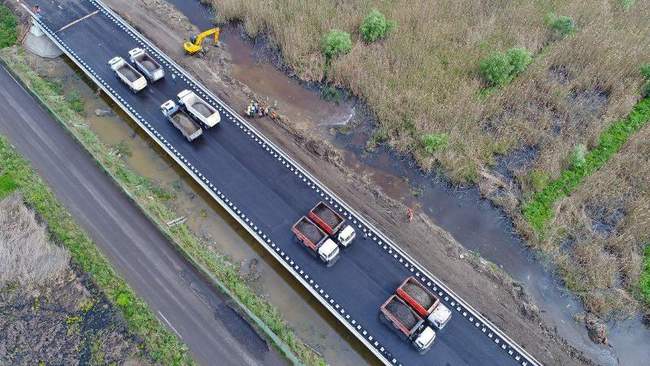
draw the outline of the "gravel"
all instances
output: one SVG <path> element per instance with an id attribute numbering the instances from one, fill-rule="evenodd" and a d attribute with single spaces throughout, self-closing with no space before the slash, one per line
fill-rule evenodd
<path id="1" fill-rule="evenodd" d="M 387 303 L 386 309 L 393 314 L 401 321 L 403 325 L 409 329 L 411 329 L 418 323 L 419 319 L 415 315 L 408 305 L 395 299 L 388 304 Z"/>
<path id="2" fill-rule="evenodd" d="M 423 289 L 416 285 L 411 283 L 407 283 L 403 288 L 403 290 L 416 300 L 422 306 L 427 309 L 432 306 L 435 300 L 428 294 Z"/>

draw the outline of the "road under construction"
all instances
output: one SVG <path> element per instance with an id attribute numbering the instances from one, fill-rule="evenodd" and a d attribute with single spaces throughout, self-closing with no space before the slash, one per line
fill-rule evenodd
<path id="1" fill-rule="evenodd" d="M 536 360 L 402 250 L 260 133 L 101 2 L 92 0 L 73 1 L 39 2 L 41 12 L 35 21 L 62 51 L 137 123 L 148 135 L 222 206 L 314 296 L 348 329 L 385 364 L 420 365 L 538 365 Z M 452 319 L 440 333 L 430 351 L 422 355 L 379 320 L 379 308 L 403 280 L 413 275 L 441 300 L 453 313 Z M 324 201 L 340 213 L 357 230 L 357 238 L 333 267 L 326 267 L 297 243 L 291 230 L 291 225 L 320 201 Z M 178 93 L 187 89 L 201 97 L 221 113 L 221 123 L 205 131 L 201 137 L 191 143 L 161 114 L 160 107 L 166 100 L 175 100 Z M 166 77 L 135 94 L 115 76 L 107 61 L 117 56 L 126 57 L 128 51 L 137 47 L 145 50 L 165 69 Z"/>

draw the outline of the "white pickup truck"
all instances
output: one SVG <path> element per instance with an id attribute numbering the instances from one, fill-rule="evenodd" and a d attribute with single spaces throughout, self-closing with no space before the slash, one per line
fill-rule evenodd
<path id="1" fill-rule="evenodd" d="M 163 78 L 165 74 L 164 70 L 156 60 L 148 54 L 141 48 L 135 48 L 129 51 L 129 56 L 130 60 L 152 83 Z"/>
<path id="2" fill-rule="evenodd" d="M 122 57 L 117 56 L 108 61 L 108 63 L 119 79 L 127 85 L 132 91 L 136 93 L 142 90 L 147 86 L 147 82 L 145 77 L 122 58 Z"/>
<path id="3" fill-rule="evenodd" d="M 189 114 L 208 128 L 214 127 L 216 125 L 220 122 L 220 116 L 219 112 L 205 101 L 199 97 L 193 92 L 187 89 L 182 91 L 178 94 L 179 104 L 184 106 Z"/>

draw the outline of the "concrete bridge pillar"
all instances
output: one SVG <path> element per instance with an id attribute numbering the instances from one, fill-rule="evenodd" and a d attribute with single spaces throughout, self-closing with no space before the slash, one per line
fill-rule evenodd
<path id="1" fill-rule="evenodd" d="M 63 53 L 45 34 L 35 20 L 32 20 L 32 24 L 23 42 L 24 47 L 31 52 L 41 57 L 48 58 L 55 58 L 59 56 Z"/>

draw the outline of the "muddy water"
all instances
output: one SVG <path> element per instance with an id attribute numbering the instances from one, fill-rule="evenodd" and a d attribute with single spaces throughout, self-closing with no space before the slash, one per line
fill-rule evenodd
<path id="1" fill-rule="evenodd" d="M 435 174 L 424 174 L 415 167 L 411 159 L 399 156 L 383 145 L 371 153 L 364 148 L 373 130 L 367 122 L 344 132 L 336 134 L 333 139 L 334 143 L 345 151 L 344 155 L 345 163 L 361 174 L 366 175 L 388 195 L 403 202 L 410 207 L 423 211 L 439 226 L 447 231 L 467 249 L 477 252 L 484 258 L 498 265 L 524 286 L 540 308 L 542 317 L 546 323 L 557 330 L 558 334 L 595 361 L 605 365 L 637 365 L 646 364 L 650 358 L 650 332 L 639 318 L 609 324 L 611 330 L 608 339 L 612 347 L 594 345 L 589 338 L 583 324 L 575 321 L 574 315 L 584 311 L 579 301 L 565 289 L 540 258 L 536 258 L 515 233 L 512 223 L 502 212 L 488 201 L 481 198 L 477 187 L 459 188 L 450 186 L 444 179 Z"/>
<path id="2" fill-rule="evenodd" d="M 375 364 L 377 360 L 308 293 L 239 225 L 196 184 L 144 134 L 121 110 L 103 95 L 99 96 L 93 83 L 82 75 L 70 63 L 56 62 L 56 67 L 46 70 L 48 75 L 62 81 L 64 92 L 79 91 L 85 104 L 86 122 L 97 135 L 100 141 L 122 152 L 127 163 L 133 170 L 174 194 L 170 204 L 181 217 L 185 217 L 191 230 L 234 263 L 241 265 L 241 273 L 255 291 L 269 300 L 283 315 L 288 324 L 295 330 L 298 336 L 315 350 L 323 355 L 330 364 L 351 365 Z M 109 115 L 96 116 L 95 110 L 107 111 Z"/>
<path id="3" fill-rule="evenodd" d="M 527 249 L 521 239 L 515 235 L 513 226 L 503 213 L 481 197 L 476 188 L 459 189 L 450 187 L 445 180 L 433 175 L 420 174 L 410 161 L 394 154 L 382 146 L 373 153 L 367 153 L 364 148 L 371 133 L 369 125 L 363 123 L 350 131 L 333 135 L 332 141 L 345 152 L 346 164 L 362 174 L 368 175 L 377 186 L 390 196 L 426 213 L 437 224 L 449 232 L 466 248 L 495 263 L 524 285 L 539 306 L 544 320 L 574 346 L 599 363 L 607 365 L 646 365 L 650 357 L 650 332 L 638 318 L 610 324 L 609 341 L 613 347 L 598 346 L 591 342 L 583 325 L 574 321 L 574 315 L 584 310 L 575 297 L 569 294 L 547 268 Z M 254 91 L 280 103 L 279 108 L 288 108 L 313 126 L 329 126 L 345 123 L 355 116 L 352 102 L 337 104 L 324 102 L 315 88 L 298 82 L 276 67 L 276 59 L 265 51 L 264 42 L 257 44 L 243 39 L 238 27 L 226 26 L 221 39 L 231 55 L 234 77 L 246 84 Z M 196 1 L 168 0 L 186 15 L 192 23 L 203 29 L 213 26 L 213 17 L 209 10 Z"/>

